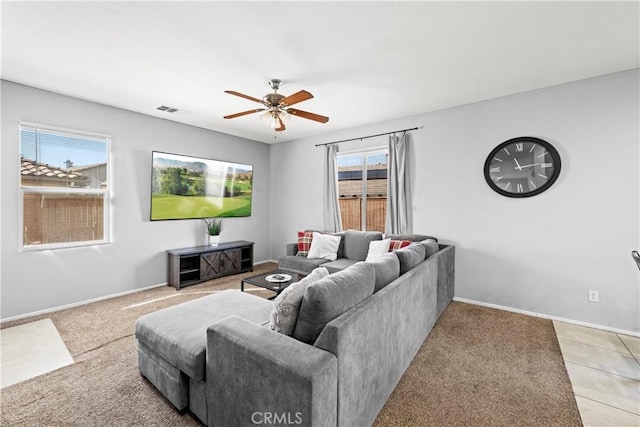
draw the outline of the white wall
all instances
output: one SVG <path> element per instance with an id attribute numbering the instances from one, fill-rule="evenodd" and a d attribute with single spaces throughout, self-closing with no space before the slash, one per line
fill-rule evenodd
<path id="1" fill-rule="evenodd" d="M 151 161 L 152 150 L 254 164 L 253 216 L 248 218 L 229 218 L 222 236 L 224 241 L 247 240 L 256 242 L 254 256 L 256 261 L 270 259 L 269 202 L 270 197 L 269 174 L 269 145 L 189 126 L 2 81 L 1 89 L 2 111 L 1 174 L 1 312 L 2 319 L 167 282 L 167 249 L 205 244 L 205 225 L 199 220 L 149 221 Z M 18 245 L 18 213 L 19 158 L 18 123 L 25 121 L 112 135 L 113 231 L 113 244 L 51 251 L 20 252 Z"/>
<path id="2" fill-rule="evenodd" d="M 276 144 L 271 151 L 272 179 L 272 257 L 283 255 L 285 243 L 295 241 L 296 231 L 307 228 L 322 228 L 322 149 L 314 144 L 418 126 L 421 130 L 413 131 L 414 232 L 436 235 L 444 242 L 456 245 L 456 297 L 630 331 L 640 332 L 639 304 L 640 275 L 629 253 L 640 247 L 639 71 L 633 70 L 502 98 L 369 126 L 315 138 Z M 483 165 L 487 155 L 499 143 L 516 136 L 535 136 L 551 142 L 558 150 L 562 159 L 562 169 L 559 179 L 549 190 L 535 197 L 519 199 L 504 197 L 492 191 L 484 181 Z M 376 138 L 354 143 L 340 149 L 385 145 L 387 138 Z M 588 290 L 599 290 L 600 303 L 588 302 Z"/>

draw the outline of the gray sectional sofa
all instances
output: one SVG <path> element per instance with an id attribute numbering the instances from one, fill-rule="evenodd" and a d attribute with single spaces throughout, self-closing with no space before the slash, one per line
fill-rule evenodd
<path id="1" fill-rule="evenodd" d="M 281 270 L 297 273 L 307 274 L 319 266 L 323 266 L 331 273 L 342 270 L 360 261 L 365 261 L 368 251 L 370 242 L 383 239 L 383 234 L 380 232 L 366 232 L 354 230 L 347 230 L 343 232 L 333 234 L 341 237 L 340 243 L 337 254 L 337 259 L 333 261 L 321 258 L 310 258 L 298 255 L 298 243 L 291 243 L 286 245 L 286 254 L 278 259 L 278 265 Z M 437 242 L 437 238 L 432 236 L 416 234 L 410 234 L 408 235 L 389 235 L 385 237 L 395 240 L 401 240 L 422 241 L 430 239 Z"/>
<path id="2" fill-rule="evenodd" d="M 454 246 L 439 245 L 435 253 L 427 254 L 433 244 L 417 243 L 389 254 L 374 262 L 356 262 L 309 285 L 304 292 L 297 322 L 292 336 L 280 334 L 267 327 L 273 302 L 236 291 L 225 291 L 143 316 L 135 323 L 140 372 L 179 410 L 190 409 L 202 422 L 211 426 L 248 426 L 257 424 L 331 426 L 366 426 L 372 424 L 438 318 L 452 299 L 454 288 Z"/>

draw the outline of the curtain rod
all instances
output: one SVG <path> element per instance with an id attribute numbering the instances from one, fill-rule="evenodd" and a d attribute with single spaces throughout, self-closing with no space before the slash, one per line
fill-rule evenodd
<path id="1" fill-rule="evenodd" d="M 405 132 L 419 129 L 418 127 L 414 127 L 414 128 L 405 129 L 389 132 L 372 135 L 356 138 L 347 139 L 343 140 L 325 143 L 315 145 L 316 147 L 330 145 L 345 142 L 365 139 L 380 136 L 388 135 L 396 133 Z"/>

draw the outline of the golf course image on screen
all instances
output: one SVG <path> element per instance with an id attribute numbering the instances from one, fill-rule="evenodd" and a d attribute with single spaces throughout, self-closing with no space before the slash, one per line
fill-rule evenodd
<path id="1" fill-rule="evenodd" d="M 245 217 L 251 215 L 253 166 L 244 164 L 153 151 L 152 156 L 151 201 L 151 220 L 164 220 L 221 217 Z"/>

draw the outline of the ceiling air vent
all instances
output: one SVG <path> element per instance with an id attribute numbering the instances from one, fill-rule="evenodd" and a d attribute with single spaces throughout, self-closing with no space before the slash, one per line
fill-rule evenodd
<path id="1" fill-rule="evenodd" d="M 157 110 L 164 111 L 168 113 L 175 113 L 179 111 L 177 108 L 173 108 L 168 106 L 162 105 L 158 107 L 157 106 Z"/>
<path id="2" fill-rule="evenodd" d="M 173 108 L 175 107 L 171 107 L 164 105 L 157 107 L 157 111 L 158 110 L 173 114 L 182 115 L 188 114 L 189 112 L 188 110 Z"/>

